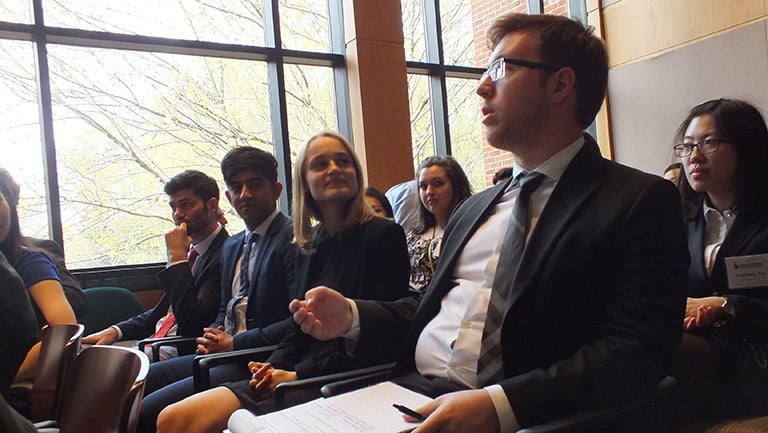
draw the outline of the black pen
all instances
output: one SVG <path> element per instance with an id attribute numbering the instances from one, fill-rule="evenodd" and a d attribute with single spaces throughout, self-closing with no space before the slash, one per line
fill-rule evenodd
<path id="1" fill-rule="evenodd" d="M 402 413 L 407 415 L 421 422 L 425 421 L 426 417 L 423 415 L 405 406 L 397 404 L 393 404 L 394 409 L 395 408 Z"/>

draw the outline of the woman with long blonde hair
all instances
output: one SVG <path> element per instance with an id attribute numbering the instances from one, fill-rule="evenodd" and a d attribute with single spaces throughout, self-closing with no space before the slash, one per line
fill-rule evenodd
<path id="1" fill-rule="evenodd" d="M 364 188 L 362 168 L 351 144 L 341 134 L 327 131 L 314 135 L 297 155 L 293 179 L 294 240 L 300 249 L 296 263 L 297 289 L 302 293 L 316 286 L 331 287 L 351 298 L 391 301 L 408 295 L 409 262 L 404 233 L 401 227 L 392 221 L 375 216 L 364 200 Z M 270 397 L 279 383 L 368 366 L 362 360 L 347 354 L 343 341 L 317 341 L 294 326 L 266 362 L 250 362 L 252 377 L 238 382 L 232 382 L 190 397 L 163 410 L 158 418 L 158 432 L 220 432 L 225 429 L 228 418 L 237 409 L 246 408 L 256 413 L 265 413 L 274 410 L 274 402 Z"/>

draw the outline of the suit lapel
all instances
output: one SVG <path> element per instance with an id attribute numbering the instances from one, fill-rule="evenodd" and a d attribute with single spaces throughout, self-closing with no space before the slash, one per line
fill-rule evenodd
<path id="1" fill-rule="evenodd" d="M 196 272 L 193 276 L 198 286 L 208 273 L 207 270 L 214 258 L 215 254 L 208 254 L 208 251 L 215 251 L 220 248 L 222 243 L 228 238 L 228 234 L 223 226 L 219 232 L 211 243 L 206 253 L 199 257 L 200 265 L 196 268 Z"/>
<path id="2" fill-rule="evenodd" d="M 507 311 L 526 289 L 531 286 L 533 277 L 541 273 L 540 269 L 564 230 L 570 225 L 584 204 L 600 185 L 598 178 L 602 171 L 602 158 L 587 143 L 579 151 L 566 169 L 552 193 L 524 250 L 514 283 L 507 299 L 506 307 Z"/>
<path id="3" fill-rule="evenodd" d="M 482 192 L 464 202 L 450 219 L 442 244 L 444 248 L 441 252 L 441 257 L 432 282 L 428 287 L 420 306 L 440 305 L 440 301 L 453 286 L 452 278 L 458 257 L 471 236 L 484 221 L 512 180 L 510 179 L 505 182 Z"/>
<path id="4" fill-rule="evenodd" d="M 688 242 L 691 264 L 691 270 L 700 281 L 709 281 L 709 277 L 707 274 L 704 263 L 704 218 L 701 216 L 688 223 Z M 696 293 L 689 293 L 693 296 L 703 296 L 702 294 Z M 697 285 L 688 285 L 694 289 Z"/>
<path id="5" fill-rule="evenodd" d="M 747 209 L 741 214 L 737 215 L 733 225 L 726 236 L 718 252 L 712 271 L 711 278 L 715 280 L 726 271 L 724 258 L 742 255 L 744 251 L 749 251 L 748 247 L 768 223 L 768 215 L 766 215 L 764 207 L 756 209 Z M 725 277 L 723 281 L 728 281 Z"/>
<path id="6" fill-rule="evenodd" d="M 229 243 L 227 248 L 222 252 L 222 277 L 224 281 L 223 287 L 226 287 L 227 299 L 231 297 L 232 288 L 234 276 L 238 258 L 242 252 L 245 233 L 245 231 L 241 231 L 233 237 L 233 241 Z"/>

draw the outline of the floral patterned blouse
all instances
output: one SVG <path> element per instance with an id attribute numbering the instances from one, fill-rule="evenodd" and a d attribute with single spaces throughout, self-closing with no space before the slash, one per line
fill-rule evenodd
<path id="1" fill-rule="evenodd" d="M 407 234 L 406 238 L 410 262 L 410 291 L 420 292 L 424 290 L 432 279 L 439 258 L 442 236 L 435 238 L 433 229 L 429 229 L 421 235 L 411 231 Z"/>

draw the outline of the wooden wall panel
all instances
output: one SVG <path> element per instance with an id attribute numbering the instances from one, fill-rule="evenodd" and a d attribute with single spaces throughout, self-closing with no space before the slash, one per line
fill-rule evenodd
<path id="1" fill-rule="evenodd" d="M 747 99 L 763 110 L 764 117 L 768 111 L 768 20 L 763 20 L 709 37 L 660 55 L 614 68 L 609 73 L 609 91 L 613 145 L 617 161 L 658 175 L 674 159 L 671 149 L 674 132 L 691 107 L 706 100 L 723 97 Z"/>
<path id="2" fill-rule="evenodd" d="M 694 41 L 750 23 L 765 17 L 768 6 L 768 0 L 620 0 L 604 7 L 605 37 L 612 66 L 617 66 L 661 53 Z"/>

